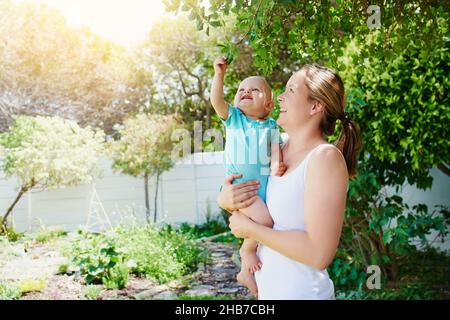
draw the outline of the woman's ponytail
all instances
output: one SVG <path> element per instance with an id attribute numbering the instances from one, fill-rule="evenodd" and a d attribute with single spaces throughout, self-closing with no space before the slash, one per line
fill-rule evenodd
<path id="1" fill-rule="evenodd" d="M 345 92 L 343 82 L 339 75 L 334 71 L 326 67 L 315 64 L 303 66 L 300 71 L 305 71 L 306 85 L 309 91 L 309 98 L 319 101 L 324 105 L 325 109 L 324 115 L 321 122 L 320 127 L 322 131 L 325 135 L 332 135 L 335 129 L 337 120 L 341 120 L 342 126 L 340 136 L 335 144 L 341 151 L 345 159 L 348 171 L 350 177 L 354 177 L 356 173 L 357 162 L 358 156 L 362 148 L 362 144 L 359 126 L 349 118 L 349 116 L 345 111 Z"/>
<path id="2" fill-rule="evenodd" d="M 357 162 L 358 156 L 362 148 L 361 136 L 360 135 L 360 130 L 357 124 L 349 118 L 348 114 L 344 112 L 344 115 L 340 117 L 342 123 L 341 132 L 337 141 L 335 145 L 339 148 L 343 155 L 347 166 L 348 172 L 350 177 L 354 177 L 356 173 Z"/>

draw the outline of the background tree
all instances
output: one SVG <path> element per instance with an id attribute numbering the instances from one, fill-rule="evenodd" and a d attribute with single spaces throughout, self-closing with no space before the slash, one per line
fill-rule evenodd
<path id="1" fill-rule="evenodd" d="M 31 189 L 39 191 L 48 190 L 64 186 L 68 186 L 91 182 L 101 174 L 98 165 L 98 160 L 103 151 L 104 133 L 100 130 L 93 131 L 89 128 L 81 128 L 74 121 L 62 119 L 57 117 L 45 117 L 15 116 L 13 124 L 9 131 L 0 134 L 0 168 L 7 178 L 14 175 L 18 177 L 20 186 L 17 196 L 2 218 L 2 229 L 6 229 L 7 219 L 22 196 Z"/>
<path id="2" fill-rule="evenodd" d="M 179 120 L 173 115 L 168 115 L 146 114 L 142 113 L 128 119 L 123 124 L 117 131 L 118 139 L 109 141 L 107 145 L 108 153 L 113 161 L 113 168 L 125 174 L 144 178 L 146 217 L 147 221 L 150 222 L 150 213 L 148 183 L 151 177 L 155 175 L 156 179 L 154 201 L 154 220 L 156 223 L 157 215 L 157 199 L 160 174 L 172 168 L 174 164 L 171 158 L 171 153 L 174 143 L 171 139 L 172 132 L 180 126 Z"/>
<path id="3" fill-rule="evenodd" d="M 28 2 L 24 3 L 15 3 L 9 0 L 0 1 L 0 58 L 2 62 L 0 66 L 0 132 L 5 130 L 12 124 L 12 114 L 39 115 L 55 115 L 76 121 L 82 126 L 88 125 L 101 127 L 109 134 L 112 130 L 112 126 L 122 121 L 128 113 L 138 110 L 147 97 L 151 83 L 148 75 L 134 63 L 133 56 L 124 49 L 109 41 L 104 40 L 87 29 L 76 29 L 69 26 L 64 16 L 58 11 L 46 5 Z"/>

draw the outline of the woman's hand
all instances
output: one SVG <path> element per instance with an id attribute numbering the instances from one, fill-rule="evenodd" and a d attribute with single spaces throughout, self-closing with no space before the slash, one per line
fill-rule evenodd
<path id="1" fill-rule="evenodd" d="M 246 238 L 250 237 L 249 232 L 251 230 L 252 226 L 255 222 L 254 222 L 249 218 L 243 214 L 238 211 L 234 211 L 229 219 L 229 226 L 232 233 L 232 234 L 238 238 Z"/>
<path id="2" fill-rule="evenodd" d="M 259 188 L 259 181 L 255 180 L 233 184 L 232 183 L 234 179 L 242 177 L 242 174 L 231 174 L 225 181 L 222 190 L 219 195 L 217 200 L 220 207 L 226 210 L 231 213 L 232 212 L 249 206 L 255 202 L 257 198 L 257 191 Z"/>

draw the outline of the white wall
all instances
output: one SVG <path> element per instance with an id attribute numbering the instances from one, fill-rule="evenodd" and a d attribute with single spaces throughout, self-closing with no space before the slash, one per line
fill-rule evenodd
<path id="1" fill-rule="evenodd" d="M 443 205 L 450 208 L 450 178 L 441 171 L 437 169 L 432 169 L 431 174 L 433 178 L 433 184 L 431 189 L 424 191 L 405 183 L 400 192 L 404 202 L 411 206 L 421 203 L 427 205 L 429 213 L 433 212 L 435 205 Z M 435 246 L 443 250 L 450 250 L 450 234 L 443 243 L 439 242 L 435 242 Z M 434 241 L 437 233 L 432 233 L 426 238 Z M 395 194 L 395 190 L 392 188 L 388 188 L 388 194 Z"/>

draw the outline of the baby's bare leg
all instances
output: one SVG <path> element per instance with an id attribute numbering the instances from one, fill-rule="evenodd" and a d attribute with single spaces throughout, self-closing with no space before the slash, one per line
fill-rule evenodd
<path id="1" fill-rule="evenodd" d="M 255 295 L 257 294 L 257 287 L 253 275 L 254 272 L 258 271 L 261 267 L 261 263 L 256 254 L 256 251 L 258 243 L 251 239 L 245 239 L 240 249 L 241 263 L 241 271 L 238 275 L 237 278 L 239 282 L 249 288 L 251 292 Z M 266 205 L 259 196 L 256 201 L 250 207 L 238 210 L 256 222 L 269 227 L 273 227 L 273 221 L 268 210 Z"/>
<path id="2" fill-rule="evenodd" d="M 241 212 L 254 221 L 258 223 L 269 227 L 273 227 L 273 221 L 268 210 L 266 205 L 262 199 L 258 197 L 256 201 L 250 206 L 239 211 Z M 258 243 L 251 239 L 245 239 L 242 246 L 240 250 L 241 258 L 251 274 L 259 270 L 261 266 L 261 264 L 256 254 L 256 251 Z"/>
<path id="3" fill-rule="evenodd" d="M 271 227 L 273 226 L 273 221 L 271 216 L 264 201 L 259 197 L 257 197 L 257 199 L 253 204 L 248 207 L 238 210 L 254 221 L 258 223 L 266 226 Z"/>

